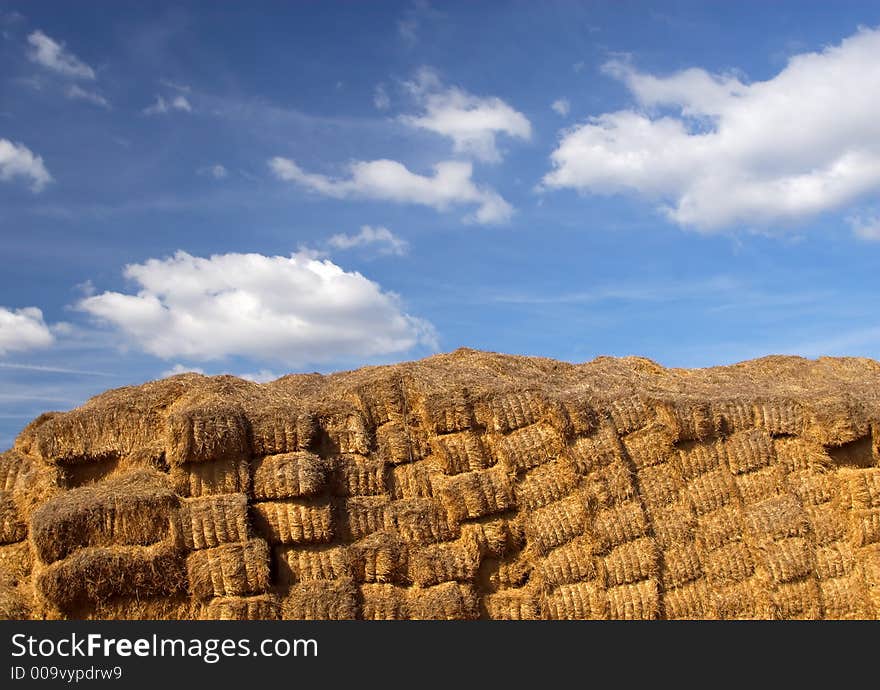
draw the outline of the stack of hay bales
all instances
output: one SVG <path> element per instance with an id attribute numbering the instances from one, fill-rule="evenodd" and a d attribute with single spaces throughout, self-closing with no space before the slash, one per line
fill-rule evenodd
<path id="1" fill-rule="evenodd" d="M 773 357 L 723 368 L 690 371 L 665 369 L 645 359 L 601 359 L 581 365 L 463 350 L 417 362 L 323 376 L 288 376 L 268 384 L 190 374 L 102 394 L 75 411 L 38 417 L 0 457 L 0 618 L 438 619 L 880 618 L 880 364 L 870 360 Z"/>

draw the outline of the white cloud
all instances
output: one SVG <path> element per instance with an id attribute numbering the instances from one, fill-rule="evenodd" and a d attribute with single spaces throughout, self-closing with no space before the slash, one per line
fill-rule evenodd
<path id="1" fill-rule="evenodd" d="M 570 109 L 570 102 L 564 98 L 555 100 L 551 105 L 551 108 L 558 114 L 563 117 L 568 116 Z"/>
<path id="2" fill-rule="evenodd" d="M 169 101 L 160 95 L 158 95 L 154 104 L 145 108 L 142 112 L 146 115 L 164 114 L 174 110 L 186 112 L 192 112 L 192 108 L 188 99 L 184 96 L 180 95 L 175 97 Z"/>
<path id="3" fill-rule="evenodd" d="M 408 250 L 408 243 L 395 235 L 388 229 L 384 227 L 372 227 L 368 225 L 363 225 L 358 234 L 336 234 L 330 237 L 327 244 L 333 248 L 343 250 L 370 245 L 378 245 L 380 253 L 401 256 L 406 254 Z"/>
<path id="4" fill-rule="evenodd" d="M 96 92 L 84 89 L 74 84 L 69 86 L 66 92 L 67 99 L 76 100 L 82 100 L 104 108 L 110 109 L 110 104 L 105 97 Z"/>
<path id="5" fill-rule="evenodd" d="M 433 176 L 423 176 L 412 172 L 399 162 L 385 159 L 353 162 L 349 167 L 351 175 L 348 179 L 338 179 L 319 174 L 305 172 L 292 160 L 276 156 L 269 161 L 270 168 L 279 179 L 293 182 L 314 192 L 334 198 L 359 198 L 424 205 L 442 211 L 452 206 L 476 204 L 479 208 L 465 220 L 485 224 L 506 222 L 513 213 L 512 207 L 493 190 L 475 185 L 472 180 L 472 166 L 470 162 L 446 161 L 435 164 Z"/>
<path id="6" fill-rule="evenodd" d="M 563 132 L 558 148 L 551 155 L 553 169 L 543 179 L 544 188 L 568 188 L 600 194 L 635 192 L 658 202 L 672 222 L 707 232 L 739 224 L 766 224 L 792 221 L 842 207 L 869 193 L 880 191 L 880 119 L 877 115 L 876 94 L 880 88 L 880 30 L 863 29 L 838 45 L 792 57 L 785 68 L 769 80 L 747 84 L 733 74 L 714 75 L 700 69 L 689 69 L 663 78 L 639 72 L 623 61 L 608 62 L 603 71 L 623 81 L 641 107 L 602 114 Z"/>
<path id="7" fill-rule="evenodd" d="M 48 326 L 43 319 L 42 311 L 35 307 L 24 308 L 13 311 L 0 306 L 0 356 L 12 351 L 22 351 L 46 347 L 53 343 L 54 338 Z"/>
<path id="8" fill-rule="evenodd" d="M 213 164 L 213 165 L 201 167 L 197 171 L 198 174 L 212 177 L 218 180 L 228 177 L 228 170 L 221 164 Z"/>
<path id="9" fill-rule="evenodd" d="M 95 80 L 95 73 L 92 68 L 66 49 L 63 43 L 58 43 L 41 31 L 37 30 L 30 34 L 27 39 L 31 47 L 28 53 L 28 59 L 46 68 L 68 77 Z"/>
<path id="10" fill-rule="evenodd" d="M 25 146 L 0 138 L 0 181 L 7 181 L 15 177 L 22 177 L 29 178 L 32 182 L 31 188 L 35 192 L 41 191 L 45 185 L 53 180 L 45 166 L 41 157 L 35 154 Z"/>
<path id="11" fill-rule="evenodd" d="M 191 93 L 191 86 L 179 83 L 166 79 L 160 79 L 159 83 L 164 86 L 184 93 Z"/>
<path id="12" fill-rule="evenodd" d="M 161 375 L 162 378 L 187 373 L 195 373 L 204 375 L 205 371 L 198 367 L 192 367 L 177 362 L 173 367 L 162 372 Z"/>
<path id="13" fill-rule="evenodd" d="M 866 241 L 880 241 L 880 216 L 876 215 L 864 216 L 856 215 L 847 219 L 855 235 L 859 238 Z"/>
<path id="14" fill-rule="evenodd" d="M 256 372 L 249 372 L 238 374 L 240 378 L 257 383 L 266 383 L 278 379 L 279 375 L 272 371 L 267 369 L 261 369 Z"/>
<path id="15" fill-rule="evenodd" d="M 124 276 L 138 284 L 137 294 L 107 292 L 82 299 L 76 307 L 115 327 L 146 352 L 164 358 L 211 360 L 236 355 L 282 362 L 294 366 L 349 357 L 364 358 L 406 351 L 419 344 L 435 345 L 432 325 L 403 312 L 398 297 L 356 272 L 347 272 L 328 260 L 318 260 L 305 251 L 288 257 L 253 254 L 227 254 L 201 258 L 179 251 L 175 256 L 126 266 Z"/>
<path id="16" fill-rule="evenodd" d="M 384 85 L 380 83 L 375 87 L 374 91 L 373 102 L 375 107 L 380 110 L 387 110 L 390 106 L 390 99 Z"/>
<path id="17" fill-rule="evenodd" d="M 416 98 L 423 112 L 416 116 L 405 115 L 400 117 L 401 121 L 410 126 L 427 130 L 452 139 L 455 152 L 470 155 L 480 160 L 494 162 L 502 160 L 496 144 L 496 135 L 503 134 L 518 139 L 527 140 L 531 138 L 531 124 L 525 116 L 497 97 L 477 97 L 457 87 L 444 87 L 436 73 L 426 67 L 418 71 L 415 81 L 405 83 L 407 87 Z"/>

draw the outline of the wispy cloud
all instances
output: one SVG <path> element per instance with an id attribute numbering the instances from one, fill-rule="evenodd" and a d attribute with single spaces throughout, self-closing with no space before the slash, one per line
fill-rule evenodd
<path id="1" fill-rule="evenodd" d="M 27 54 L 30 60 L 50 70 L 67 77 L 81 79 L 94 80 L 96 75 L 92 67 L 82 61 L 65 47 L 63 43 L 57 42 L 38 29 L 30 34 L 27 39 L 31 47 Z"/>
<path id="2" fill-rule="evenodd" d="M 22 364 L 16 363 L 0 362 L 0 369 L 16 370 L 74 375 L 107 377 L 113 374 L 98 371 L 67 368 L 44 365 Z"/>
<path id="3" fill-rule="evenodd" d="M 72 84 L 65 91 L 67 98 L 73 100 L 82 100 L 107 109 L 111 108 L 109 101 L 103 96 L 97 92 L 84 89 L 76 84 Z"/>
<path id="4" fill-rule="evenodd" d="M 143 109 L 143 114 L 150 115 L 166 114 L 172 111 L 192 112 L 192 107 L 190 102 L 184 95 L 179 95 L 167 100 L 162 95 L 157 95 L 156 100 L 153 104 Z"/>
<path id="5" fill-rule="evenodd" d="M 551 105 L 552 110 L 562 117 L 568 116 L 570 109 L 570 102 L 566 98 L 561 98 L 554 101 Z"/>
<path id="6" fill-rule="evenodd" d="M 326 244 L 333 248 L 343 250 L 367 246 L 376 246 L 380 254 L 402 256 L 406 254 L 409 246 L 407 242 L 384 227 L 372 227 L 368 225 L 363 225 L 358 234 L 336 234 L 330 237 Z"/>

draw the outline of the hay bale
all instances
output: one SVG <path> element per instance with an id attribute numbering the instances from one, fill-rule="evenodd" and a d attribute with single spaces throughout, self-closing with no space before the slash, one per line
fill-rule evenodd
<path id="1" fill-rule="evenodd" d="M 352 496 L 373 496 L 386 494 L 385 477 L 385 463 L 380 460 L 376 460 L 356 455 L 343 455 L 332 459 L 329 485 L 331 494 L 335 496 L 347 497 Z"/>
<path id="2" fill-rule="evenodd" d="M 577 438 L 566 450 L 566 455 L 576 472 L 583 475 L 587 475 L 613 463 L 619 463 L 623 458 L 623 447 L 614 429 L 606 425 L 602 425 L 590 436 Z"/>
<path id="3" fill-rule="evenodd" d="M 137 599 L 178 593 L 186 587 L 186 576 L 182 554 L 175 546 L 165 543 L 148 546 L 131 546 L 89 547 L 78 550 L 68 557 L 37 570 L 34 574 L 34 589 L 48 602 L 65 613 L 96 604 L 116 596 L 124 596 Z"/>
<path id="4" fill-rule="evenodd" d="M 579 437 L 587 436 L 595 432 L 599 426 L 600 422 L 599 414 L 589 399 L 585 396 L 575 393 L 561 396 L 559 401 L 570 425 L 572 434 Z"/>
<path id="5" fill-rule="evenodd" d="M 386 512 L 390 503 L 388 496 L 358 496 L 338 500 L 335 504 L 336 508 L 335 513 L 340 518 L 337 526 L 338 536 L 344 541 L 357 541 L 375 532 L 385 529 L 386 525 Z"/>
<path id="6" fill-rule="evenodd" d="M 406 546 L 395 533 L 380 531 L 372 534 L 351 546 L 352 564 L 355 578 L 361 583 L 376 583 L 405 582 L 407 578 L 407 572 L 408 552 Z"/>
<path id="7" fill-rule="evenodd" d="M 521 587 L 527 583 L 534 567 L 532 559 L 524 557 L 520 555 L 506 559 L 489 558 L 484 560 L 481 566 L 481 582 L 489 591 L 497 591 Z"/>
<path id="8" fill-rule="evenodd" d="M 801 580 L 780 584 L 771 591 L 770 598 L 773 609 L 773 618 L 779 620 L 818 620 L 821 616 L 820 592 L 817 580 L 811 576 Z"/>
<path id="9" fill-rule="evenodd" d="M 281 612 L 283 620 L 352 620 L 357 618 L 359 611 L 358 590 L 351 578 L 338 580 L 317 580 L 304 582 L 293 586 L 281 600 Z"/>
<path id="10" fill-rule="evenodd" d="M 804 535 L 808 530 L 807 516 L 799 500 L 792 494 L 785 494 L 766 499 L 758 503 L 746 506 L 743 514 L 745 526 L 752 534 L 762 538 L 778 539 L 784 537 Z"/>
<path id="11" fill-rule="evenodd" d="M 222 544 L 246 541 L 248 537 L 248 496 L 244 493 L 216 495 L 181 500 L 179 515 L 180 533 L 187 549 L 194 550 L 217 547 Z"/>
<path id="12" fill-rule="evenodd" d="M 256 500 L 281 499 L 312 496 L 321 493 L 324 489 L 327 477 L 327 463 L 321 458 L 311 453 L 302 451 L 268 456 L 254 460 L 252 464 L 252 479 L 253 495 Z"/>
<path id="13" fill-rule="evenodd" d="M 616 399 L 610 402 L 608 409 L 608 414 L 613 426 L 619 435 L 625 435 L 648 426 L 655 417 L 655 413 L 640 396 L 630 396 Z"/>
<path id="14" fill-rule="evenodd" d="M 418 499 L 404 499 L 389 503 L 384 513 L 385 529 L 396 531 L 402 540 L 417 545 L 424 545 L 441 541 L 448 541 L 457 537 L 458 530 L 450 520 L 448 515 L 442 504 L 433 499 L 425 498 Z"/>
<path id="15" fill-rule="evenodd" d="M 634 499 L 637 494 L 637 489 L 633 474 L 627 465 L 621 460 L 617 460 L 590 473 L 582 483 L 584 490 L 596 500 L 600 506 L 613 506 Z"/>
<path id="16" fill-rule="evenodd" d="M 694 480 L 701 476 L 721 468 L 725 461 L 723 454 L 723 445 L 719 442 L 709 444 L 689 444 L 679 447 L 678 461 L 684 480 Z"/>
<path id="17" fill-rule="evenodd" d="M 660 568 L 658 549 L 653 539 L 649 537 L 645 537 L 623 544 L 614 548 L 608 555 L 601 558 L 607 587 L 630 584 L 658 576 Z"/>
<path id="18" fill-rule="evenodd" d="M 864 510 L 852 510 L 851 515 L 851 526 L 852 540 L 854 545 L 860 547 L 867 546 L 873 544 L 880 543 L 880 508 L 873 508 Z"/>
<path id="19" fill-rule="evenodd" d="M 535 567 L 536 572 L 544 584 L 552 588 L 561 585 L 591 580 L 599 577 L 599 564 L 593 554 L 593 543 L 589 537 L 582 536 L 576 538 L 570 542 L 552 550 L 545 556 L 539 559 Z"/>
<path id="20" fill-rule="evenodd" d="M 420 498 L 429 498 L 433 496 L 433 477 L 439 473 L 426 461 L 418 461 L 401 465 L 388 467 L 387 478 L 388 492 L 392 500 Z"/>
<path id="21" fill-rule="evenodd" d="M 541 602 L 542 617 L 552 620 L 600 620 L 609 618 L 609 609 L 607 592 L 601 585 L 594 581 L 589 581 L 563 585 L 557 587 L 542 597 Z"/>
<path id="22" fill-rule="evenodd" d="M 248 460 L 244 458 L 233 458 L 224 460 L 216 460 L 212 462 L 189 463 L 172 467 L 170 471 L 170 479 L 175 492 L 184 497 L 196 497 L 221 494 L 250 493 L 251 488 L 250 465 Z"/>
<path id="23" fill-rule="evenodd" d="M 332 507 L 329 503 L 305 501 L 301 499 L 287 499 L 289 500 L 260 502 L 252 504 L 252 513 L 254 526 L 257 532 L 262 535 L 272 544 L 315 544 L 332 542 L 334 535 L 334 526 Z"/>
<path id="24" fill-rule="evenodd" d="M 318 415 L 319 433 L 321 440 L 321 455 L 325 457 L 332 455 L 346 454 L 369 455 L 371 444 L 371 438 L 365 420 L 360 412 L 346 409 L 338 409 L 331 411 L 323 411 Z"/>
<path id="25" fill-rule="evenodd" d="M 521 473 L 545 463 L 558 457 L 564 447 L 558 431 L 550 425 L 538 423 L 519 429 L 500 439 L 499 450 L 502 462 L 514 473 Z"/>
<path id="26" fill-rule="evenodd" d="M 573 470 L 569 463 L 558 462 L 541 466 L 527 473 L 514 487 L 516 505 L 522 510 L 529 511 L 542 507 L 559 500 L 573 493 L 580 482 L 580 478 Z"/>
<path id="27" fill-rule="evenodd" d="M 827 472 L 818 472 L 810 470 L 797 470 L 787 475 L 786 480 L 789 487 L 805 506 L 818 505 L 832 501 L 842 492 L 842 483 L 836 473 Z"/>
<path id="28" fill-rule="evenodd" d="M 772 439 L 777 461 L 785 467 L 788 472 L 795 472 L 801 470 L 821 471 L 825 468 L 832 466 L 833 462 L 820 444 L 801 438 L 782 437 Z"/>
<path id="29" fill-rule="evenodd" d="M 571 496 L 541 508 L 537 509 L 525 517 L 524 524 L 527 543 L 534 545 L 540 553 L 545 553 L 572 540 L 583 533 L 587 529 L 589 517 L 584 497 L 580 492 Z"/>
<path id="30" fill-rule="evenodd" d="M 0 585 L 9 586 L 16 586 L 30 579 L 33 562 L 30 546 L 27 542 L 20 542 L 0 546 Z"/>
<path id="31" fill-rule="evenodd" d="M 857 509 L 880 508 L 880 468 L 875 469 L 857 470 L 842 475 L 848 480 L 849 493 L 852 498 L 852 506 Z"/>
<path id="32" fill-rule="evenodd" d="M 601 552 L 606 552 L 619 545 L 648 535 L 648 523 L 643 509 L 637 501 L 629 501 L 610 508 L 604 509 L 597 512 L 592 521 L 590 533 Z"/>
<path id="33" fill-rule="evenodd" d="M 698 517 L 695 532 L 695 539 L 697 544 L 702 551 L 712 551 L 733 541 L 741 541 L 744 533 L 742 514 L 739 506 L 729 504 L 717 510 Z"/>
<path id="34" fill-rule="evenodd" d="M 473 406 L 467 389 L 457 389 L 436 394 L 426 395 L 419 400 L 417 408 L 421 413 L 430 432 L 437 435 L 454 433 L 470 429 L 475 425 Z"/>
<path id="35" fill-rule="evenodd" d="M 848 620 L 861 620 L 866 618 L 870 615 L 868 611 L 864 581 L 861 575 L 854 574 L 825 580 L 820 580 L 818 584 L 822 615 L 823 619 Z"/>
<path id="36" fill-rule="evenodd" d="M 219 403 L 176 409 L 168 415 L 165 448 L 165 458 L 172 467 L 188 463 L 224 460 L 251 455 L 251 451 L 247 420 L 242 410 L 238 406 Z"/>
<path id="37" fill-rule="evenodd" d="M 701 578 L 688 584 L 672 589 L 665 590 L 663 598 L 665 617 L 670 620 L 705 620 L 715 618 L 713 590 L 705 579 Z"/>
<path id="38" fill-rule="evenodd" d="M 725 467 L 702 474 L 688 482 L 688 492 L 693 506 L 697 514 L 701 515 L 718 509 L 735 500 L 736 496 L 736 487 L 729 471 Z"/>
<path id="39" fill-rule="evenodd" d="M 475 413 L 477 422 L 494 432 L 506 434 L 537 423 L 543 419 L 548 406 L 547 398 L 540 392 L 526 390 L 501 393 L 494 395 L 485 403 L 480 403 L 475 406 Z"/>
<path id="40" fill-rule="evenodd" d="M 817 544 L 824 545 L 848 538 L 850 531 L 849 513 L 835 502 L 831 502 L 813 506 L 808 505 L 804 508 L 809 526 Z"/>
<path id="41" fill-rule="evenodd" d="M 541 616 L 540 604 L 536 596 L 532 592 L 523 590 L 509 590 L 488 595 L 482 600 L 488 618 L 495 620 L 539 620 Z"/>
<path id="42" fill-rule="evenodd" d="M 711 584 L 720 584 L 740 582 L 749 578 L 755 573 L 755 564 L 751 553 L 747 546 L 740 541 L 730 542 L 704 554 L 701 559 L 704 571 Z"/>
<path id="43" fill-rule="evenodd" d="M 86 547 L 120 545 L 146 545 L 166 539 L 171 533 L 179 500 L 169 486 L 164 476 L 155 471 L 140 470 L 121 477 L 107 480 L 99 484 L 82 487 L 58 494 L 33 512 L 30 523 L 31 541 L 39 558 L 48 564 L 64 558 L 79 549 Z"/>
<path id="44" fill-rule="evenodd" d="M 396 465 L 404 463 L 411 463 L 426 457 L 431 452 L 424 430 L 394 419 L 377 428 L 376 437 L 379 458 L 389 465 Z"/>
<path id="45" fill-rule="evenodd" d="M 758 503 L 768 499 L 789 493 L 789 489 L 786 482 L 785 469 L 780 465 L 776 464 L 743 474 L 735 475 L 734 482 L 742 502 L 746 504 Z"/>
<path id="46" fill-rule="evenodd" d="M 262 410 L 248 410 L 248 419 L 251 429 L 253 453 L 258 456 L 276 455 L 309 450 L 317 440 L 318 430 L 318 421 L 314 412 L 283 406 L 273 406 Z"/>
<path id="47" fill-rule="evenodd" d="M 431 447 L 434 453 L 433 459 L 440 469 L 446 474 L 456 474 L 485 468 L 494 464 L 494 460 L 485 447 L 480 435 L 472 431 L 463 431 L 461 432 L 448 434 L 432 439 Z"/>
<path id="48" fill-rule="evenodd" d="M 514 508 L 513 484 L 505 467 L 498 467 L 459 474 L 449 478 L 439 478 L 436 484 L 440 501 L 452 519 L 459 521 L 471 518 L 477 518 L 505 512 Z"/>
<path id="49" fill-rule="evenodd" d="M 713 607 L 718 618 L 724 620 L 764 620 L 773 618 L 774 609 L 767 595 L 752 578 L 745 581 L 719 586 L 713 586 Z"/>
<path id="50" fill-rule="evenodd" d="M 152 621 L 187 620 L 201 617 L 203 608 L 200 602 L 193 602 L 184 591 L 170 595 L 141 598 L 125 596 L 116 596 L 81 608 L 71 612 L 71 618 L 87 620 L 148 620 Z"/>
<path id="51" fill-rule="evenodd" d="M 649 508 L 648 513 L 650 517 L 655 539 L 661 548 L 668 549 L 676 545 L 691 542 L 695 536 L 697 525 L 697 519 L 686 496 L 675 502 L 658 508 L 654 507 Z"/>
<path id="52" fill-rule="evenodd" d="M 681 588 L 703 577 L 703 570 L 699 555 L 699 551 L 694 543 L 686 543 L 663 550 L 660 579 L 664 592 Z"/>
<path id="53" fill-rule="evenodd" d="M 683 489 L 685 489 L 685 483 L 676 464 L 669 462 L 665 462 L 639 470 L 636 476 L 639 493 L 646 508 L 649 512 L 675 503 Z"/>
<path id="54" fill-rule="evenodd" d="M 710 406 L 714 425 L 720 434 L 728 435 L 751 428 L 755 425 L 755 408 L 750 404 L 741 400 L 719 400 L 710 402 Z"/>
<path id="55" fill-rule="evenodd" d="M 412 620 L 469 620 L 479 618 L 479 602 L 472 586 L 453 582 L 448 582 L 427 588 L 412 588 L 408 590 L 407 606 Z"/>
<path id="56" fill-rule="evenodd" d="M 11 491 L 0 491 L 0 544 L 14 543 L 23 540 L 27 535 L 27 528 L 18 507 L 15 502 Z"/>
<path id="57" fill-rule="evenodd" d="M 31 608 L 27 598 L 21 588 L 13 585 L 7 585 L 0 582 L 0 620 L 27 620 L 31 618 Z"/>
<path id="58" fill-rule="evenodd" d="M 275 556 L 276 572 L 275 582 L 284 586 L 312 580 L 325 580 L 351 578 L 355 576 L 357 555 L 353 547 L 332 545 L 319 547 L 276 546 L 273 550 Z"/>
<path id="59" fill-rule="evenodd" d="M 799 402 L 793 400 L 780 399 L 754 403 L 754 417 L 756 426 L 764 429 L 773 436 L 797 436 L 803 434 L 806 424 L 806 418 L 804 408 Z"/>
<path id="60" fill-rule="evenodd" d="M 407 602 L 407 588 L 390 584 L 364 584 L 359 587 L 361 618 L 365 620 L 405 620 L 409 618 Z"/>
<path id="61" fill-rule="evenodd" d="M 667 462 L 672 458 L 675 451 L 673 434 L 668 428 L 660 424 L 653 424 L 645 428 L 640 429 L 622 437 L 621 441 L 629 458 L 637 470 L 641 470 L 656 465 Z"/>
<path id="62" fill-rule="evenodd" d="M 674 400 L 660 404 L 657 408 L 658 420 L 672 432 L 673 439 L 677 442 L 688 441 L 702 441 L 715 436 L 718 431 L 713 416 L 713 412 L 708 402 L 700 402 L 685 400 Z"/>
<path id="63" fill-rule="evenodd" d="M 463 535 L 457 540 L 410 549 L 407 565 L 408 579 L 417 586 L 426 587 L 452 581 L 469 582 L 474 581 L 481 562 L 481 551 L 479 543 L 472 533 Z"/>
<path id="64" fill-rule="evenodd" d="M 657 581 L 651 579 L 609 588 L 607 592 L 609 618 L 616 620 L 654 620 L 660 617 L 660 595 Z"/>
<path id="65" fill-rule="evenodd" d="M 735 475 L 753 471 L 766 466 L 775 461 L 775 451 L 771 436 L 767 430 L 759 428 L 735 433 L 721 443 L 730 471 Z"/>
<path id="66" fill-rule="evenodd" d="M 192 552 L 185 558 L 190 591 L 193 596 L 202 599 L 209 599 L 214 597 L 239 596 L 264 592 L 269 587 L 269 549 L 264 539 L 251 539 L 244 542 L 222 545 L 214 548 Z"/>
<path id="67" fill-rule="evenodd" d="M 19 486 L 21 477 L 30 471 L 34 460 L 14 449 L 0 453 L 0 492 L 13 492 Z"/>
<path id="68" fill-rule="evenodd" d="M 281 604 L 276 594 L 262 594 L 260 595 L 240 597 L 236 596 L 215 598 L 208 602 L 201 616 L 202 620 L 228 620 L 237 621 L 260 620 L 279 620 L 281 616 Z"/>
<path id="69" fill-rule="evenodd" d="M 406 414 L 410 406 L 407 401 L 407 384 L 402 376 L 391 375 L 381 378 L 370 380 L 368 385 L 358 387 L 354 394 L 373 426 L 378 426 Z"/>
<path id="70" fill-rule="evenodd" d="M 826 546 L 818 546 L 815 551 L 815 574 L 821 580 L 842 578 L 851 574 L 855 566 L 855 559 L 852 546 L 845 542 L 835 542 Z"/>

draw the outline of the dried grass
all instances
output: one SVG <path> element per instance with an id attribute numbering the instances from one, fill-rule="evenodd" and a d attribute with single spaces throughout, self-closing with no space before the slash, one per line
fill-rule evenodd
<path id="1" fill-rule="evenodd" d="M 318 580 L 303 582 L 291 587 L 281 600 L 281 617 L 285 620 L 352 620 L 357 618 L 359 613 L 358 590 L 352 579 L 341 579 L 339 580 Z"/>
<path id="2" fill-rule="evenodd" d="M 191 552 L 186 560 L 186 566 L 190 591 L 196 597 L 202 599 L 225 596 L 238 596 L 263 592 L 269 587 L 269 549 L 264 539 L 252 539 L 245 542 L 226 544 L 214 548 Z"/>
<path id="3" fill-rule="evenodd" d="M 307 544 L 328 543 L 332 541 L 334 536 L 334 524 L 331 504 L 324 502 L 307 502 L 297 499 L 253 503 L 252 508 L 253 521 L 256 532 L 263 536 L 272 544 Z"/>
<path id="4" fill-rule="evenodd" d="M 179 532 L 187 549 L 194 550 L 217 547 L 222 544 L 246 541 L 249 535 L 248 522 L 248 498 L 245 493 L 201 497 L 182 500 L 179 513 Z"/>
<path id="5" fill-rule="evenodd" d="M 258 500 L 266 500 L 313 496 L 322 492 L 325 486 L 327 477 L 327 463 L 316 455 L 306 452 L 295 452 L 276 455 L 272 455 L 257 459 L 252 464 L 252 477 L 253 497 Z"/>

